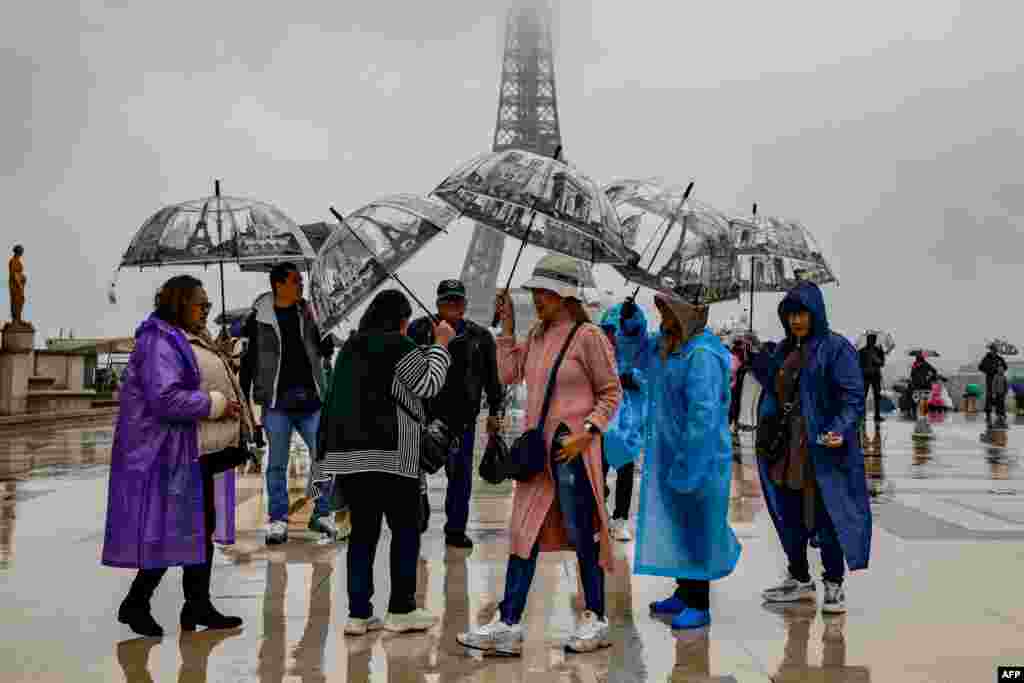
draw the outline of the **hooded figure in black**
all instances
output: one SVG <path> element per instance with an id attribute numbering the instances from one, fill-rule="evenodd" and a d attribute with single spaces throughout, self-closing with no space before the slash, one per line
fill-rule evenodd
<path id="1" fill-rule="evenodd" d="M 985 405 L 986 421 L 991 424 L 991 414 L 994 407 L 1000 421 L 1005 424 L 1006 416 L 1006 403 L 1007 383 L 1005 375 L 1008 366 L 1000 354 L 996 345 L 991 344 L 988 352 L 980 364 L 978 369 L 986 376 L 986 400 Z"/>
<path id="2" fill-rule="evenodd" d="M 866 389 L 873 392 L 874 403 L 875 421 L 879 422 L 883 421 L 880 411 L 881 401 L 882 368 L 885 364 L 885 352 L 877 343 L 877 336 L 873 334 L 868 334 L 865 347 L 859 351 L 859 361 Z"/>

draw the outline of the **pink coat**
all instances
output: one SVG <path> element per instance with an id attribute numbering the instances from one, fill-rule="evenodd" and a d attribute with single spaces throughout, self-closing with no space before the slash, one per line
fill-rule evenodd
<path id="1" fill-rule="evenodd" d="M 574 434 L 582 431 L 584 422 L 589 421 L 604 432 L 623 396 L 613 349 L 598 326 L 587 324 L 578 331 L 562 363 L 544 431 L 549 448 L 558 424 L 564 422 Z M 541 551 L 571 550 L 558 505 L 554 505 L 556 488 L 549 460 L 546 471 L 527 482 L 519 482 L 515 489 L 510 525 L 512 554 L 528 559 L 534 545 L 539 541 Z M 551 326 L 543 336 L 530 335 L 522 344 L 510 337 L 497 337 L 497 362 L 502 383 L 512 385 L 525 381 L 527 386 L 527 428 L 533 428 L 539 419 L 549 372 L 573 325 L 570 321 Z M 583 456 L 595 499 L 600 533 L 599 565 L 610 572 L 613 566 L 607 516 L 604 504 L 604 481 L 600 440 L 595 440 Z"/>

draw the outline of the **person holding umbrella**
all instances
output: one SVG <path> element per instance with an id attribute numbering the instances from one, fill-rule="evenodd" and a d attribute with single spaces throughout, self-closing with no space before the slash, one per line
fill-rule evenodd
<path id="1" fill-rule="evenodd" d="M 150 601 L 168 568 L 182 565 L 185 602 L 181 612 L 181 628 L 192 631 L 199 625 L 217 629 L 237 628 L 243 620 L 221 614 L 210 601 L 213 539 L 230 544 L 234 539 L 233 509 L 227 509 L 234 500 L 233 477 L 222 479 L 231 489 L 218 491 L 211 456 L 202 456 L 200 424 L 206 422 L 204 432 L 227 432 L 229 440 L 238 438 L 242 406 L 218 390 L 201 390 L 201 369 L 186 334 L 201 332 L 210 304 L 200 280 L 184 275 L 169 279 L 160 289 L 155 310 L 136 330 L 135 345 L 121 387 L 121 398 L 112 451 L 102 565 L 139 570 L 118 610 L 118 620 L 142 636 L 159 637 L 165 633 L 151 614 Z"/>
<path id="2" fill-rule="evenodd" d="M 986 423 L 992 427 L 992 412 L 994 408 L 997 415 L 996 428 L 1005 429 L 1007 425 L 1006 420 L 1006 404 L 1007 382 L 1005 374 L 1008 368 L 1007 364 L 999 352 L 999 347 L 997 343 L 991 343 L 985 356 L 977 368 L 986 376 L 986 394 L 985 405 Z"/>
<path id="3" fill-rule="evenodd" d="M 527 422 L 543 432 L 548 452 L 544 471 L 516 485 L 510 522 L 511 546 L 503 599 L 494 620 L 456 638 L 464 647 L 510 655 L 521 654 L 523 634 L 521 623 L 540 551 L 576 550 L 586 609 L 565 646 L 571 652 L 588 652 L 610 645 L 605 605 L 605 571 L 613 568 L 607 516 L 601 491 L 603 479 L 601 434 L 605 431 L 623 396 L 613 351 L 602 329 L 589 322 L 589 316 L 582 304 L 582 284 L 576 259 L 551 253 L 540 260 L 523 288 L 531 290 L 539 322 L 521 343 L 515 337 L 515 310 L 507 292 L 499 295 L 496 306 L 503 329 L 497 340 L 498 365 L 503 383 L 511 385 L 526 382 L 528 397 Z M 550 379 L 552 383 L 551 405 L 543 425 L 539 423 Z M 551 377 L 557 358 L 563 358 L 558 371 Z"/>

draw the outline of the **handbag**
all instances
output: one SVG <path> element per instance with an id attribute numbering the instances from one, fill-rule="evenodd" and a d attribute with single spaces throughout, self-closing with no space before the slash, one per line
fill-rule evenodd
<path id="1" fill-rule="evenodd" d="M 495 485 L 502 483 L 507 477 L 507 462 L 509 454 L 509 449 L 504 439 L 499 434 L 490 434 L 478 470 L 480 477 L 490 484 Z"/>
<path id="2" fill-rule="evenodd" d="M 429 474 L 434 474 L 444 467 L 448 461 L 451 450 L 456 446 L 456 441 L 452 432 L 444 422 L 439 419 L 435 419 L 426 424 L 407 407 L 393 394 L 393 393 L 389 395 L 393 402 L 415 422 L 421 427 L 419 458 L 420 467 Z"/>
<path id="3" fill-rule="evenodd" d="M 577 323 L 570 332 L 556 360 L 549 376 L 544 400 L 537 427 L 526 431 L 513 442 L 509 454 L 506 470 L 506 476 L 520 482 L 528 481 L 544 470 L 548 457 L 548 450 L 544 435 L 544 430 L 556 382 L 557 373 L 571 342 L 583 323 Z"/>
<path id="4" fill-rule="evenodd" d="M 216 475 L 228 471 L 255 459 L 255 455 L 245 447 L 237 446 L 230 446 L 222 450 L 212 453 L 204 457 L 212 474 Z"/>
<path id="5" fill-rule="evenodd" d="M 792 400 L 784 405 L 781 414 L 759 417 L 755 435 L 755 454 L 771 465 L 778 461 L 784 454 L 790 434 L 790 418 L 796 401 L 800 400 L 799 395 L 799 369 L 795 372 L 797 376 L 792 385 Z"/>

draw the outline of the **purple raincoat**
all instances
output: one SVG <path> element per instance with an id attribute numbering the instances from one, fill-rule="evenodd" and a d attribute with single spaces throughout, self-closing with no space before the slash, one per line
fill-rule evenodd
<path id="1" fill-rule="evenodd" d="M 212 402 L 208 394 L 199 390 L 200 375 L 194 354 L 182 331 L 152 315 L 137 328 L 135 348 L 122 377 L 119 412 L 112 448 L 107 517 L 102 565 L 144 569 L 206 563 L 206 549 L 201 466 L 199 460 L 198 421 L 209 416 Z M 233 469 L 215 477 L 214 491 L 217 522 L 214 538 L 218 543 L 234 543 L 235 482 Z"/>

